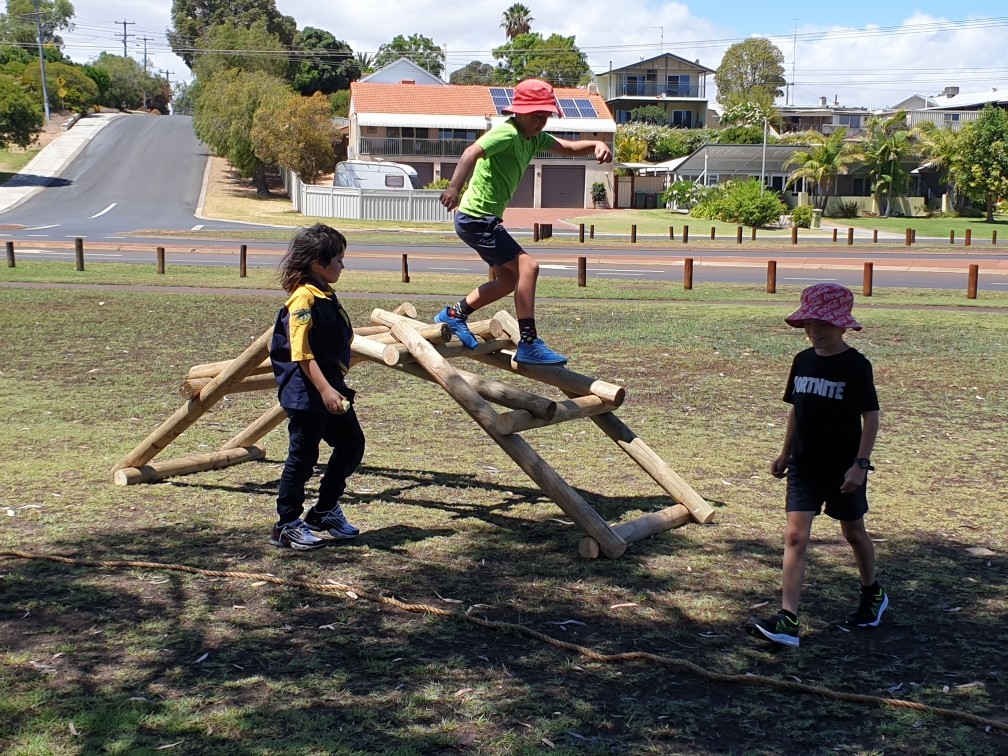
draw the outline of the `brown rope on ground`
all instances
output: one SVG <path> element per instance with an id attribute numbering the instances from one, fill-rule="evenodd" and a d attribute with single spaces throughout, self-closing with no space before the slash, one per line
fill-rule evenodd
<path id="1" fill-rule="evenodd" d="M 690 661 L 644 652 L 604 654 L 584 646 L 560 640 L 518 624 L 481 619 L 465 613 L 425 604 L 406 603 L 393 597 L 376 594 L 336 582 L 321 583 L 277 577 L 269 574 L 234 571 L 208 570 L 179 564 L 140 561 L 90 560 L 10 550 L 0 552 L 0 558 L 15 558 L 46 561 L 77 566 L 110 569 L 143 569 L 180 572 L 208 577 L 244 579 L 309 590 L 336 593 L 352 593 L 358 598 L 387 605 L 409 612 L 459 618 L 481 627 L 520 635 L 600 663 L 613 664 L 637 661 L 645 661 L 666 667 L 687 671 L 697 676 L 714 682 L 771 688 L 783 691 L 858 704 L 904 709 L 940 716 L 984 727 L 1008 732 L 1008 722 L 982 717 L 957 710 L 938 707 L 911 701 L 838 691 L 822 687 L 752 674 L 735 675 L 713 672 Z"/>

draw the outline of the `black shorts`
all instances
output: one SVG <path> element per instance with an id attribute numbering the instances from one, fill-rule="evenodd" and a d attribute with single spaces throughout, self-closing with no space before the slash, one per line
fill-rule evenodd
<path id="1" fill-rule="evenodd" d="M 847 494 L 841 493 L 840 488 L 843 482 L 843 475 L 818 478 L 811 480 L 789 472 L 787 478 L 786 511 L 813 512 L 819 516 L 821 507 L 825 503 L 825 513 L 831 518 L 842 521 L 855 521 L 861 519 L 868 512 L 867 489 L 867 480 L 856 490 Z"/>
<path id="2" fill-rule="evenodd" d="M 454 224 L 457 235 L 469 246 L 474 249 L 488 265 L 495 266 L 507 264 L 518 257 L 523 251 L 520 245 L 505 229 L 501 218 L 494 216 L 476 218 L 457 211 Z"/>

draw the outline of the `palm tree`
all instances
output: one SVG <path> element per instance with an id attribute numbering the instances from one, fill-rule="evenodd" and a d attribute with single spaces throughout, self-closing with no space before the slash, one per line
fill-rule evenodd
<path id="1" fill-rule="evenodd" d="M 362 76 L 373 72 L 375 57 L 365 52 L 357 52 L 355 56 L 355 63 L 360 69 Z"/>
<path id="2" fill-rule="evenodd" d="M 958 209 L 958 193 L 957 178 L 954 163 L 959 151 L 958 134 L 947 128 L 941 128 L 931 121 L 924 121 L 910 133 L 918 139 L 918 149 L 921 159 L 919 167 L 923 169 L 945 171 L 945 181 L 947 185 L 951 206 Z"/>
<path id="3" fill-rule="evenodd" d="M 890 217 L 893 196 L 905 192 L 908 182 L 908 175 L 901 165 L 904 160 L 912 156 L 915 150 L 911 132 L 906 128 L 906 113 L 901 110 L 885 120 L 877 116 L 870 117 L 865 124 L 866 134 L 860 141 L 855 154 L 857 159 L 864 164 L 873 180 L 872 192 L 884 194 L 883 217 Z"/>
<path id="4" fill-rule="evenodd" d="M 515 3 L 503 12 L 500 27 L 504 29 L 509 40 L 514 40 L 518 35 L 530 33 L 531 28 L 531 24 L 534 20 L 530 14 L 530 9 L 520 3 Z"/>
<path id="5" fill-rule="evenodd" d="M 785 163 L 784 168 L 795 166 L 788 178 L 788 186 L 803 178 L 820 188 L 820 194 L 816 201 L 821 209 L 825 209 L 829 194 L 831 181 L 835 184 L 835 176 L 848 173 L 848 165 L 855 160 L 849 146 L 845 141 L 846 127 L 841 126 L 828 136 L 820 137 L 821 142 L 810 146 L 808 150 L 798 151 Z"/>

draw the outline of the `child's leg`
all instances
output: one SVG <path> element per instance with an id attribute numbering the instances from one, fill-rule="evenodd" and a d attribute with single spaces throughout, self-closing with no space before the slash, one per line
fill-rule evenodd
<path id="1" fill-rule="evenodd" d="M 876 579 L 875 570 L 875 553 L 874 546 L 865 528 L 863 518 L 853 521 L 841 521 L 843 535 L 852 548 L 860 574 L 862 585 L 867 587 L 874 585 Z"/>
<path id="2" fill-rule="evenodd" d="M 289 421 L 289 453 L 280 480 L 277 502 L 278 520 L 281 525 L 301 518 L 305 496 L 305 485 L 311 477 L 318 458 L 321 428 L 317 419 L 310 412 L 292 412 Z"/>
<path id="3" fill-rule="evenodd" d="M 474 311 L 491 304 L 505 297 L 513 292 L 518 282 L 518 274 L 517 267 L 514 262 L 504 265 L 496 265 L 492 266 L 496 276 L 495 280 L 486 282 L 466 296 L 464 300 L 470 309 Z"/>
<path id="4" fill-rule="evenodd" d="M 806 571 L 806 552 L 812 525 L 816 513 L 807 511 L 788 511 L 785 535 L 785 546 L 783 566 L 782 608 L 796 615 Z"/>
<path id="5" fill-rule="evenodd" d="M 320 483 L 318 504 L 313 508 L 316 514 L 323 516 L 334 509 L 345 491 L 347 478 L 357 469 L 363 459 L 365 447 L 365 438 L 353 407 L 343 415 L 332 415 L 323 439 L 332 446 L 333 450 Z"/>

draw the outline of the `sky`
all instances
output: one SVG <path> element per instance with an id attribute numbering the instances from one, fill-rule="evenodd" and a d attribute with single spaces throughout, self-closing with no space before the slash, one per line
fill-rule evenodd
<path id="1" fill-rule="evenodd" d="M 533 31 L 574 35 L 596 73 L 666 51 L 715 69 L 728 45 L 749 36 L 768 36 L 783 50 L 788 81 L 794 69 L 794 103 L 814 104 L 821 95 L 845 105 L 883 107 L 913 94 L 940 93 L 945 86 L 958 86 L 963 93 L 1008 87 L 1008 56 L 1003 40 L 1008 39 L 1008 7 L 1000 0 L 976 0 L 959 4 L 926 0 L 914 4 L 860 0 L 797 6 L 798 19 L 768 12 L 770 5 L 743 0 L 697 3 L 632 0 L 524 0 L 534 17 Z M 505 41 L 499 18 L 510 0 L 471 0 L 462 4 L 447 4 L 441 0 L 339 0 L 276 0 L 281 12 L 295 17 L 299 25 L 324 28 L 356 49 L 372 52 L 398 34 L 422 33 L 448 48 L 448 71 L 477 59 L 493 62 L 491 50 Z M 171 72 L 172 81 L 192 77 L 182 60 L 171 53 L 164 36 L 170 21 L 171 0 L 75 0 L 77 29 L 63 34 L 68 55 L 81 63 L 105 50 L 122 55 L 122 20 L 136 22 L 126 28 L 128 54 L 142 60 L 145 36 L 151 68 Z"/>

